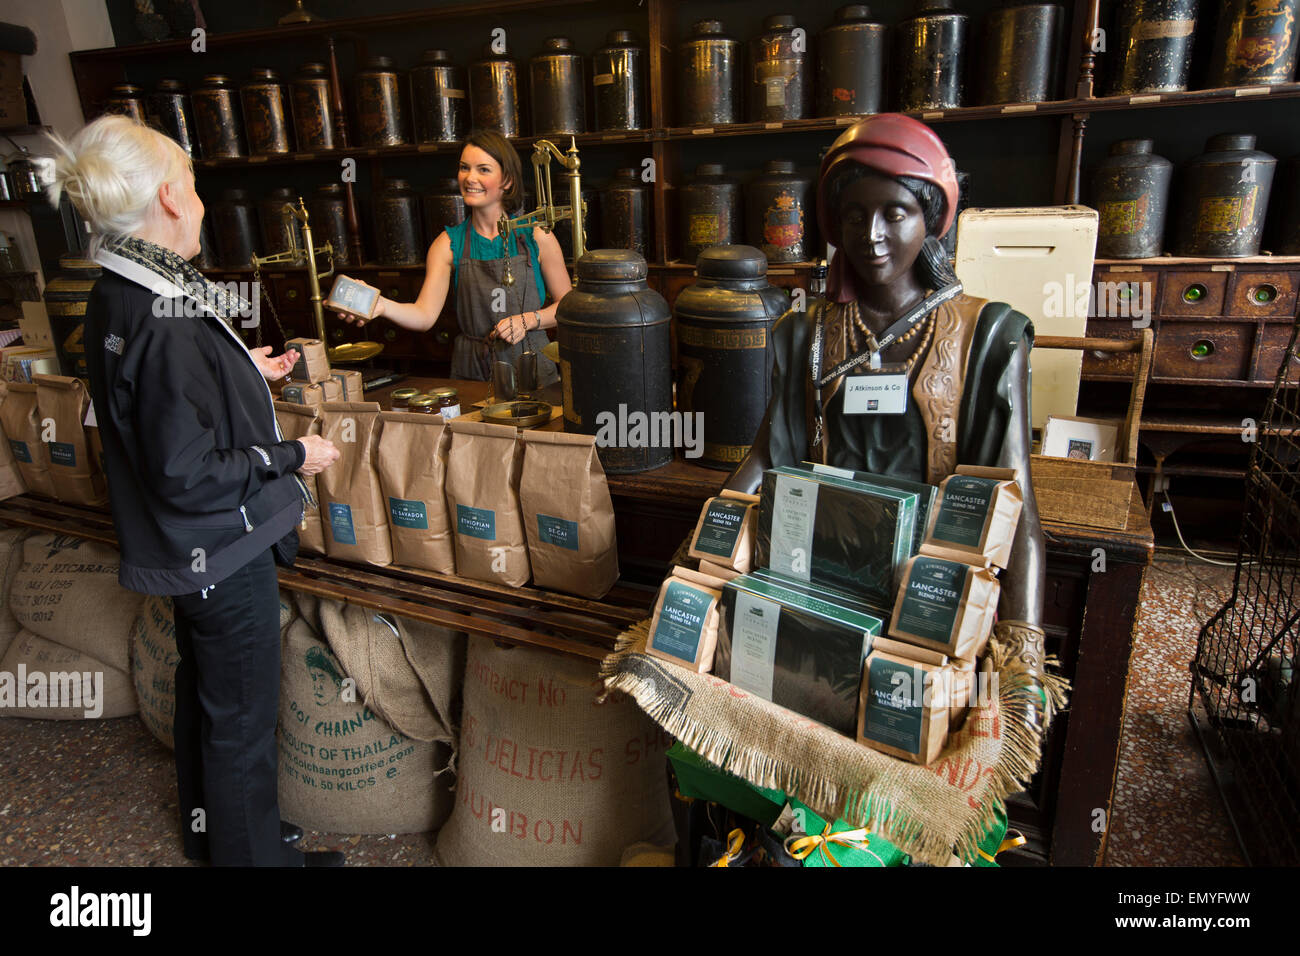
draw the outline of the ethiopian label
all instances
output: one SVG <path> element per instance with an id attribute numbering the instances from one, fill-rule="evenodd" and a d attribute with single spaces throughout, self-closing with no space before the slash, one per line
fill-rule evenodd
<path id="1" fill-rule="evenodd" d="M 32 464 L 32 458 L 25 442 L 11 439 L 9 442 L 13 456 L 18 461 L 24 463 Z"/>
<path id="2" fill-rule="evenodd" d="M 1149 194 L 1144 194 L 1136 199 L 1101 202 L 1099 212 L 1100 217 L 1099 230 L 1100 235 L 1130 235 L 1138 233 L 1145 227 Z"/>
<path id="3" fill-rule="evenodd" d="M 775 484 L 770 539 L 770 566 L 772 570 L 806 582 L 810 580 L 814 526 L 818 489 L 818 483 L 778 475 Z"/>
<path id="4" fill-rule="evenodd" d="M 781 610 L 780 604 L 740 590 L 736 595 L 733 624 L 731 629 L 732 655 L 730 682 L 739 688 L 767 700 L 772 701 L 776 646 Z"/>
<path id="5" fill-rule="evenodd" d="M 979 547 L 988 519 L 992 499 L 998 480 L 971 476 L 953 476 L 947 481 L 935 522 L 933 537 L 937 540 L 973 547 Z"/>
<path id="6" fill-rule="evenodd" d="M 50 459 L 52 464 L 71 468 L 76 466 L 76 459 L 75 446 L 69 443 L 59 442 L 49 442 Z"/>
<path id="7" fill-rule="evenodd" d="M 495 523 L 495 512 L 490 509 L 481 509 L 457 504 L 457 533 L 463 535 L 489 541 L 496 540 Z"/>
<path id="8" fill-rule="evenodd" d="M 924 672 L 921 668 L 901 664 L 876 657 L 869 662 L 868 691 L 862 730 L 862 737 L 915 754 L 920 753 L 923 721 Z"/>
<path id="9" fill-rule="evenodd" d="M 426 508 L 423 501 L 402 499 L 389 496 L 388 501 L 392 524 L 396 527 L 421 530 L 428 530 L 428 524 Z"/>
<path id="10" fill-rule="evenodd" d="M 332 537 L 336 543 L 346 545 L 353 545 L 357 544 L 350 505 L 331 502 L 329 506 L 329 523 Z"/>
<path id="11" fill-rule="evenodd" d="M 655 649 L 692 664 L 695 663 L 706 617 L 714 597 L 683 582 L 670 579 L 661 607 L 658 621 L 652 639 L 652 645 Z"/>
<path id="12" fill-rule="evenodd" d="M 722 225 L 721 216 L 717 214 L 692 214 L 689 219 L 689 240 L 692 245 L 712 246 L 718 243 L 722 234 Z"/>
<path id="13" fill-rule="evenodd" d="M 553 545 L 568 550 L 579 551 L 579 527 L 577 522 L 539 513 L 537 517 L 538 535 L 540 543 Z"/>
<path id="14" fill-rule="evenodd" d="M 730 559 L 734 554 L 736 543 L 750 506 L 740 502 L 714 499 L 708 506 L 695 547 L 699 552 Z"/>
<path id="15" fill-rule="evenodd" d="M 768 207 L 764 215 L 763 226 L 763 238 L 765 244 L 783 248 L 794 246 L 803 239 L 803 211 L 795 196 L 784 192 L 777 195 L 773 206 Z"/>
<path id="16" fill-rule="evenodd" d="M 936 558 L 918 557 L 913 564 L 907 580 L 897 625 L 898 630 L 909 635 L 925 638 L 943 644 L 950 644 L 960 608 L 968 566 Z"/>

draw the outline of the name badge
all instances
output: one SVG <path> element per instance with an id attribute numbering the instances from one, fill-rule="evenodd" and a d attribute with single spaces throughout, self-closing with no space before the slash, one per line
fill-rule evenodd
<path id="1" fill-rule="evenodd" d="M 845 414 L 904 414 L 907 408 L 909 383 L 907 374 L 876 374 L 868 375 L 848 376 L 845 382 L 844 409 Z"/>

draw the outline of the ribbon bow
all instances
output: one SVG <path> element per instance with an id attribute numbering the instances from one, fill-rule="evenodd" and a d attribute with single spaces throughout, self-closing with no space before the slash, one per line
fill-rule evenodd
<path id="1" fill-rule="evenodd" d="M 784 844 L 786 851 L 792 858 L 802 861 L 815 851 L 819 851 L 826 860 L 836 867 L 843 867 L 827 849 L 827 844 L 832 844 L 863 851 L 875 858 L 883 867 L 884 861 L 868 848 L 870 829 L 861 828 L 832 833 L 829 822 L 821 834 L 787 838 Z"/>
<path id="2" fill-rule="evenodd" d="M 732 830 L 728 835 L 728 845 L 725 854 L 715 862 L 710 864 L 710 868 L 726 868 L 738 859 L 744 848 L 745 840 L 745 832 L 738 828 Z"/>
<path id="3" fill-rule="evenodd" d="M 1007 836 L 1001 843 L 993 855 L 989 854 L 982 849 L 977 847 L 977 852 L 981 857 L 990 862 L 995 862 L 995 857 L 1005 851 L 1024 845 L 1028 840 L 1016 830 L 1008 831 L 1015 836 Z"/>

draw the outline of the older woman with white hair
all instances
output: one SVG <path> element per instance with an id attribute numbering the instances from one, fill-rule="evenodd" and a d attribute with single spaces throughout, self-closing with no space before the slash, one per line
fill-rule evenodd
<path id="1" fill-rule="evenodd" d="M 126 117 L 106 116 L 87 125 L 68 143 L 53 137 L 57 155 L 51 201 L 68 196 L 92 230 L 91 256 L 105 270 L 89 296 L 84 333 L 90 389 L 103 446 L 113 516 L 121 551 L 120 583 L 131 590 L 172 597 L 179 662 L 176 673 L 175 754 L 185 856 L 219 865 L 339 865 L 342 853 L 301 853 L 290 845 L 302 831 L 279 820 L 276 740 L 280 671 L 279 603 L 275 562 L 292 563 L 308 491 L 298 475 L 315 475 L 339 457 L 336 447 L 318 436 L 287 442 L 279 433 L 267 381 L 287 375 L 295 356 L 248 349 L 232 325 L 249 305 L 207 280 L 187 261 L 199 252 L 203 213 L 190 160 L 172 140 Z"/>

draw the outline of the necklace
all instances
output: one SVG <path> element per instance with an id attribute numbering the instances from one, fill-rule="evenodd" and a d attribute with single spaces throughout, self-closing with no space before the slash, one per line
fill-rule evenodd
<path id="1" fill-rule="evenodd" d="M 916 323 L 894 341 L 891 345 L 900 345 L 923 333 L 921 340 L 902 364 L 904 373 L 908 373 L 919 358 L 924 353 L 932 338 L 937 311 L 932 311 L 922 320 Z M 856 301 L 847 304 L 850 321 L 844 324 L 845 332 L 852 340 L 852 351 L 859 351 L 863 349 L 858 340 L 858 332 L 865 338 L 865 349 L 875 352 L 880 350 L 875 335 L 862 318 Z"/>

